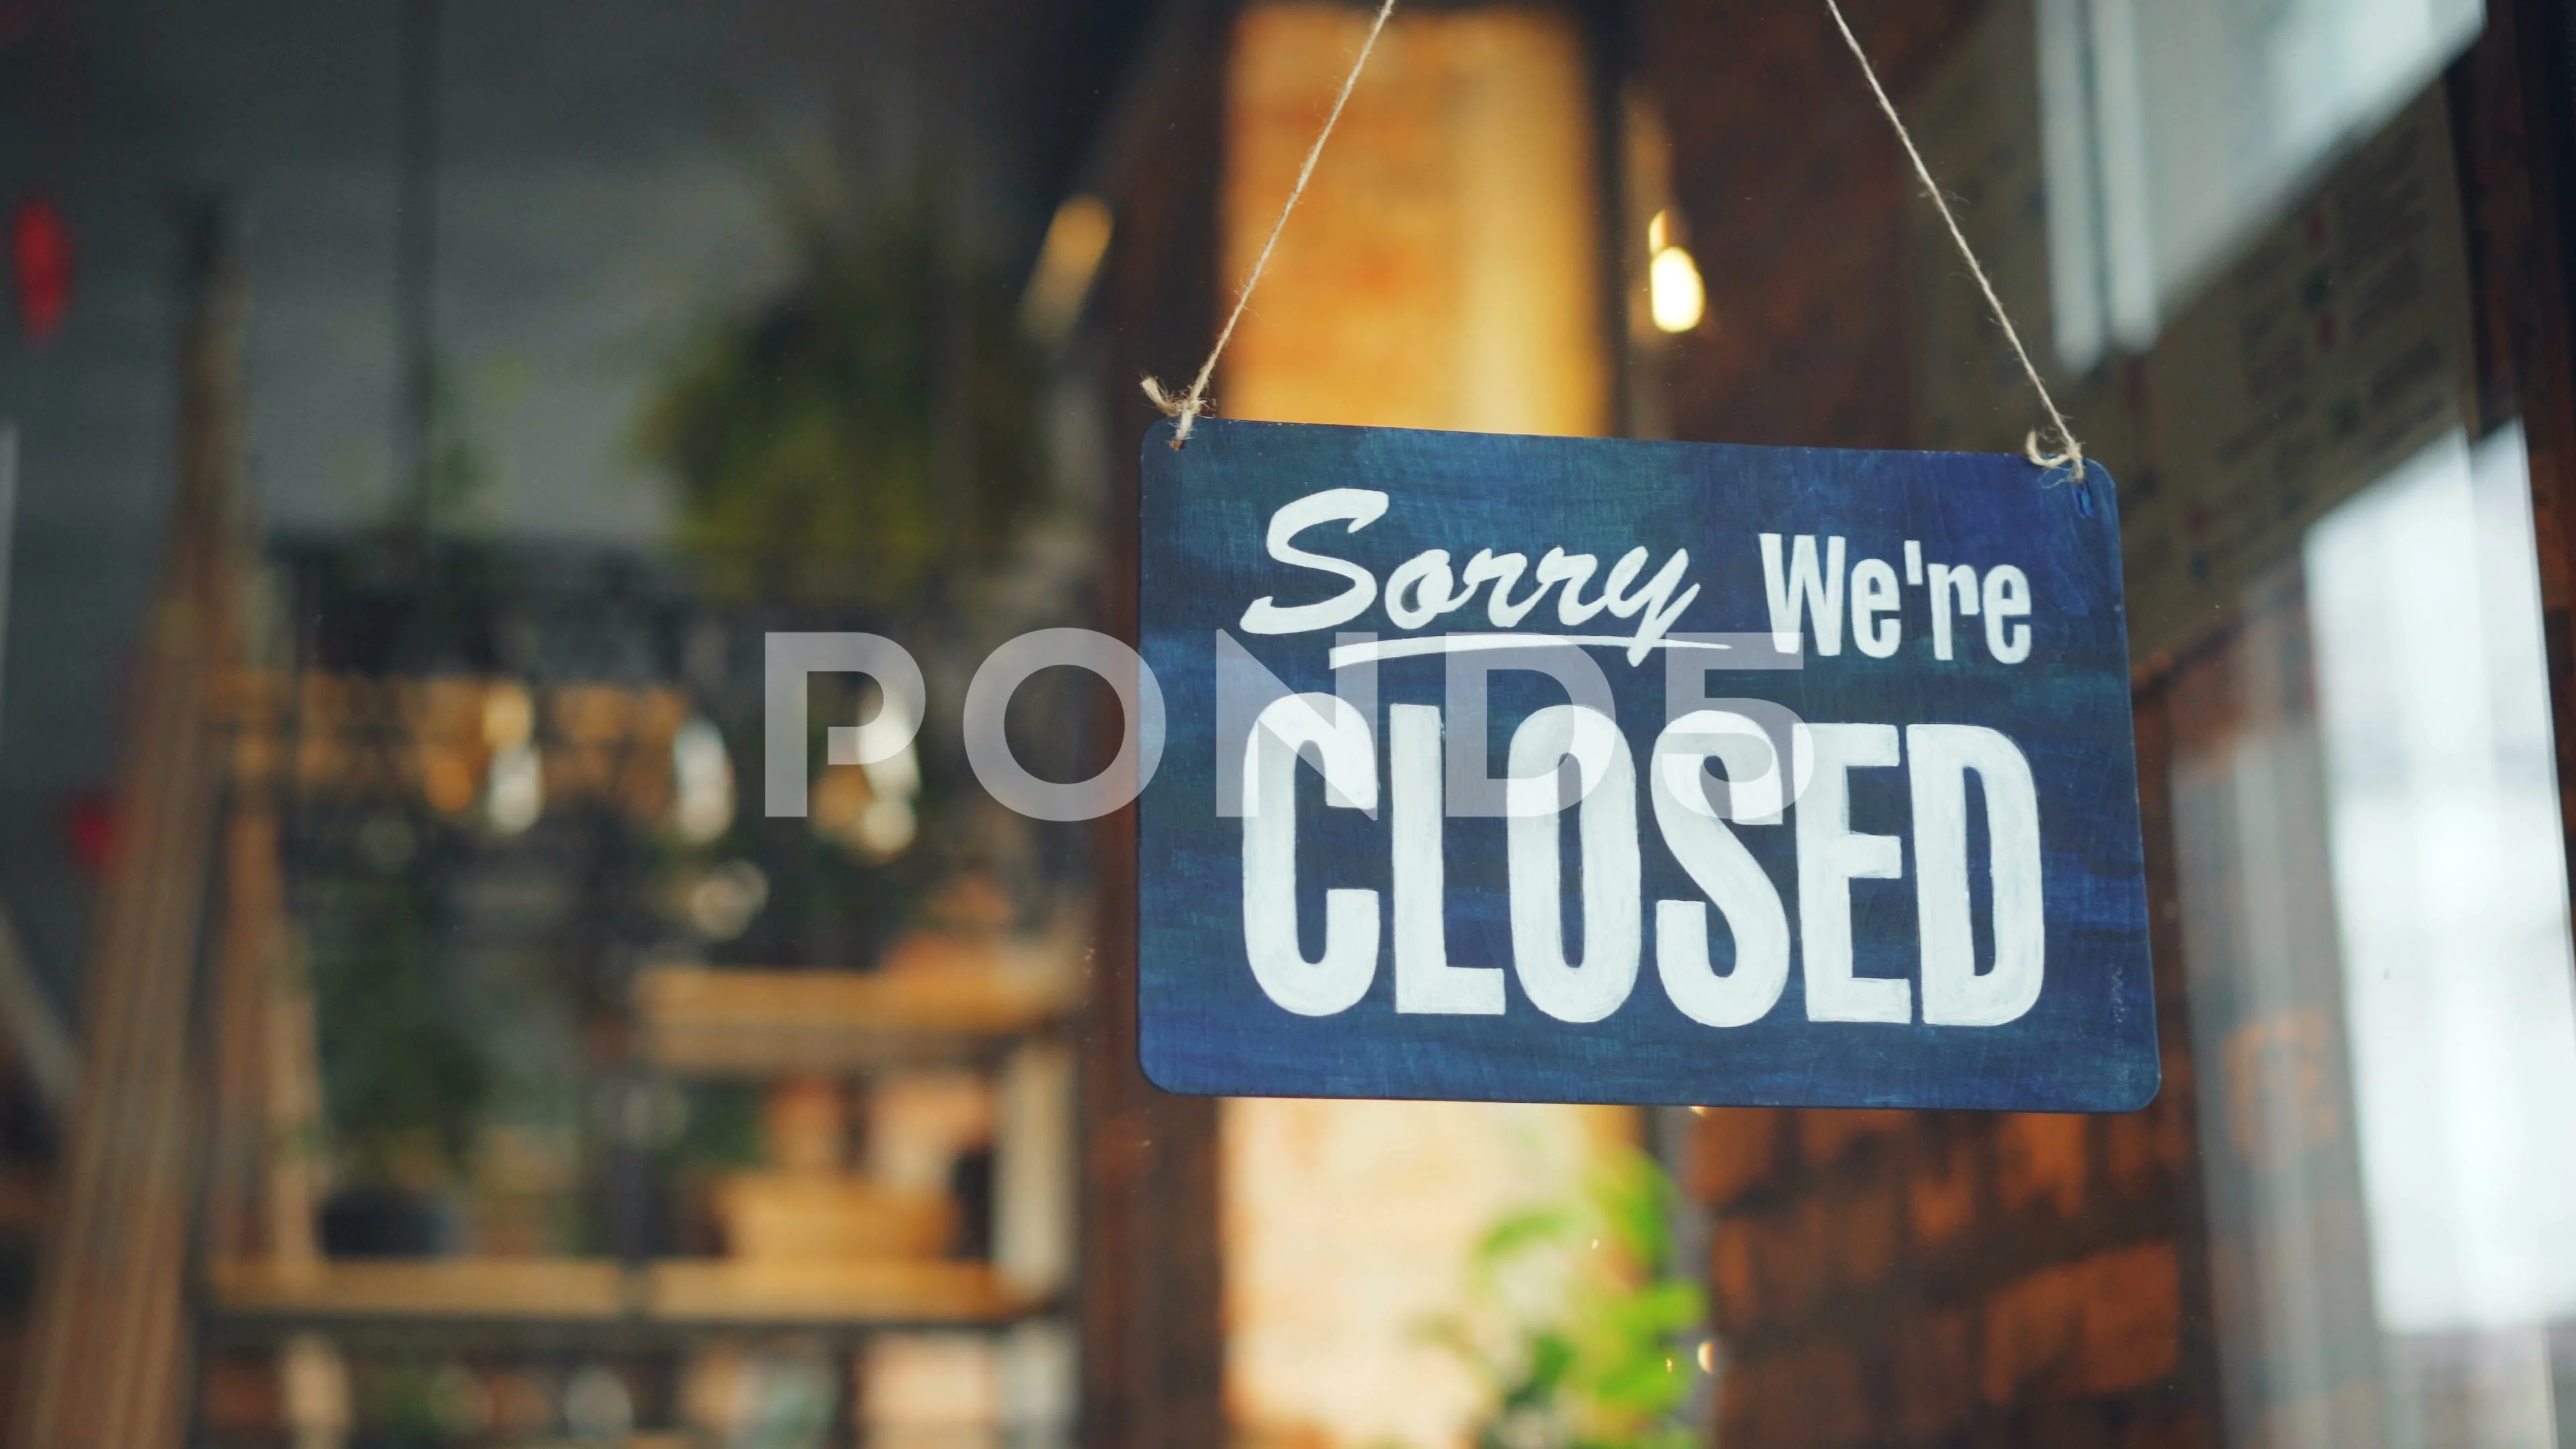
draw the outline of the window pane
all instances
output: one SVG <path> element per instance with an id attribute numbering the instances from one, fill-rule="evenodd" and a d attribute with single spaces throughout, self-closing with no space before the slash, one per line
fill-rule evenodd
<path id="1" fill-rule="evenodd" d="M 2106 313 L 2112 341 L 2135 351 L 2152 341 L 2162 318 L 2341 149 L 2385 120 L 2478 33 L 2484 14 L 2478 0 L 2040 0 L 2039 19 L 2061 358 L 2079 368 L 2097 356 L 2101 338 L 2090 319 Z"/>
<path id="2" fill-rule="evenodd" d="M 2521 435 L 2511 428 L 2474 447 L 2453 433 L 2330 514 L 2310 531 L 2302 558 L 2262 583 L 2243 632 L 2176 682 L 2175 819 L 2201 1110 L 2221 1376 L 2232 1440 L 2281 1444 L 2404 1443 L 2535 1446 L 2554 1444 L 2548 1334 L 2576 1288 L 2576 1164 L 2565 1149 L 2564 1105 L 2576 1099 L 2576 1003 L 2571 1002 L 2567 901 Z"/>

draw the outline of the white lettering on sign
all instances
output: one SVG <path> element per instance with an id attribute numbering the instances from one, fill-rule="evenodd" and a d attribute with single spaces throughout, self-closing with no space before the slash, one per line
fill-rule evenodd
<path id="1" fill-rule="evenodd" d="M 2033 643 L 2028 622 L 2033 602 L 2027 575 L 2015 565 L 1997 565 L 1982 574 L 1976 567 L 1925 561 L 1919 539 L 1903 542 L 1904 582 L 1927 589 L 1933 657 L 1944 662 L 1954 659 L 1955 618 L 1983 615 L 1988 653 L 2000 664 L 2019 664 L 2029 657 Z M 1840 656 L 1846 591 L 1846 539 L 1827 536 L 1820 551 L 1816 537 L 1762 533 L 1758 540 L 1774 646 L 1784 653 L 1798 648 L 1802 638 L 1812 638 L 1817 656 Z M 1896 568 L 1880 558 L 1862 558 L 1848 570 L 1852 641 L 1861 654 L 1881 660 L 1896 655 L 1903 640 L 1902 601 Z"/>
<path id="2" fill-rule="evenodd" d="M 1296 548 L 1290 541 L 1300 533 L 1325 522 L 1344 522 L 1353 533 L 1382 517 L 1388 506 L 1388 495 L 1378 490 L 1340 488 L 1307 495 L 1276 510 L 1267 530 L 1266 547 L 1270 557 L 1284 563 L 1336 575 L 1350 581 L 1342 593 L 1315 603 L 1283 607 L 1267 596 L 1250 603 L 1240 623 L 1248 633 L 1285 634 L 1332 628 L 1356 618 L 1377 600 L 1376 578 L 1366 569 L 1346 561 Z"/>
<path id="3" fill-rule="evenodd" d="M 1425 549 L 1399 564 L 1385 580 L 1384 604 L 1387 617 L 1399 630 L 1418 630 L 1465 607 L 1488 583 L 1486 618 L 1497 629 L 1516 629 L 1553 588 L 1557 594 L 1556 622 L 1577 628 L 1605 612 L 1619 620 L 1637 620 L 1631 635 L 1580 639 L 1574 642 L 1626 645 L 1631 665 L 1642 661 L 1701 591 L 1697 584 L 1681 588 L 1690 561 L 1687 550 L 1676 550 L 1650 579 L 1637 583 L 1651 557 L 1647 548 L 1632 548 L 1614 564 L 1595 595 L 1582 594 L 1599 566 L 1597 556 L 1550 547 L 1537 563 L 1530 591 L 1516 598 L 1511 593 L 1527 567 L 1527 555 L 1480 549 L 1456 571 L 1448 549 Z M 1375 490 L 1340 488 L 1314 493 L 1283 506 L 1273 514 L 1265 539 L 1269 557 L 1293 567 L 1325 573 L 1349 581 L 1343 592 L 1312 604 L 1282 605 L 1271 595 L 1249 604 L 1239 624 L 1249 634 L 1280 635 L 1334 628 L 1362 615 L 1379 598 L 1377 577 L 1360 564 L 1298 546 L 1291 540 L 1320 524 L 1342 522 L 1353 533 L 1384 516 L 1388 495 Z"/>
<path id="4" fill-rule="evenodd" d="M 1906 730 L 1915 835 L 1924 1021 L 1937 1025 L 1991 1026 L 2017 1019 L 2036 1001 L 2042 981 L 2044 949 L 2041 844 L 2034 783 L 2026 756 L 2001 732 L 1970 725 L 1916 724 Z M 1983 789 L 1990 854 L 1995 954 L 1991 971 L 1977 972 L 1969 908 L 1965 776 L 1975 773 Z"/>
<path id="5" fill-rule="evenodd" d="M 1801 941 L 1804 949 L 1807 1017 L 1815 1021 L 1906 1022 L 1912 1017 L 1910 986 L 1903 979 L 1854 977 L 1849 884 L 1856 879 L 1896 879 L 1901 873 L 1901 843 L 1897 837 L 1853 832 L 1849 816 L 1849 769 L 1893 767 L 1899 763 L 1897 730 L 1885 724 L 1803 725 L 1801 748 L 1814 762 L 1813 776 L 1794 809 Z"/>
<path id="6" fill-rule="evenodd" d="M 1400 1013 L 1499 1015 L 1506 1009 L 1502 967 L 1452 966 L 1447 955 L 1444 906 L 1442 718 L 1438 706 L 1394 705 L 1389 710 L 1391 879 L 1394 898 L 1395 934 L 1394 949 L 1396 1010 Z"/>
<path id="7" fill-rule="evenodd" d="M 1827 560 L 1819 570 L 1814 537 L 1803 535 L 1796 538 L 1785 577 L 1781 560 L 1781 535 L 1766 533 L 1759 537 L 1770 617 L 1777 650 L 1786 653 L 1798 649 L 1805 631 L 1804 618 L 1811 614 L 1814 621 L 1814 653 L 1828 657 L 1839 656 L 1841 646 L 1842 589 L 1845 542 L 1840 536 L 1829 538 Z"/>
<path id="8" fill-rule="evenodd" d="M 1778 824 L 1782 764 L 1762 726 L 1737 713 L 1702 709 L 1673 721 L 1658 738 L 1650 778 L 1654 811 L 1664 842 L 1707 901 L 1660 900 L 1656 907 L 1657 965 L 1663 988 L 1676 1007 L 1693 1020 L 1714 1027 L 1744 1026 L 1768 1014 L 1783 992 L 1790 967 L 1791 943 L 1786 914 L 1777 890 L 1746 847 L 1707 802 L 1703 764 L 1719 758 L 1730 781 L 1768 782 L 1767 794 L 1757 801 L 1744 789 L 1734 793 L 1735 821 L 1745 824 Z M 1709 954 L 1708 906 L 1713 904 L 1726 922 L 1736 947 L 1732 971 L 1719 975 Z"/>
<path id="9" fill-rule="evenodd" d="M 1377 765 L 1367 722 L 1348 702 L 1327 694 L 1290 695 L 1263 709 L 1247 739 L 1244 772 L 1243 916 L 1250 966 L 1271 1001 L 1299 1015 L 1322 1016 L 1341 1012 L 1364 996 L 1375 974 L 1380 932 L 1378 895 L 1373 890 L 1334 888 L 1326 891 L 1324 950 L 1319 961 L 1303 957 L 1297 933 L 1295 771 L 1301 752 L 1315 752 L 1333 796 L 1360 810 L 1376 807 Z"/>
<path id="10" fill-rule="evenodd" d="M 1658 648 L 1695 647 L 1665 636 L 1702 590 L 1686 580 L 1691 554 L 1676 548 L 1649 578 L 1650 550 L 1633 546 L 1613 563 L 1595 591 L 1586 593 L 1600 567 L 1599 556 L 1549 545 L 1532 568 L 1526 552 L 1479 548 L 1460 565 L 1448 548 L 1423 549 L 1398 564 L 1383 581 L 1360 563 L 1299 544 L 1299 537 L 1333 523 L 1354 534 L 1385 516 L 1390 496 L 1379 489 L 1334 488 L 1301 497 L 1275 510 L 1266 529 L 1265 552 L 1278 563 L 1341 580 L 1340 591 L 1310 602 L 1282 604 L 1274 594 L 1250 602 L 1239 623 L 1248 634 L 1288 635 L 1338 628 L 1382 603 L 1388 622 L 1400 631 L 1420 631 L 1468 607 L 1482 590 L 1485 620 L 1496 630 L 1517 630 L 1553 592 L 1555 624 L 1578 629 L 1603 615 L 1635 622 L 1627 635 L 1544 636 L 1557 642 L 1624 647 L 1632 666 Z M 1925 560 L 1920 540 L 1902 541 L 1903 573 L 1882 557 L 1851 559 L 1846 537 L 1763 533 L 1756 535 L 1775 649 L 1793 653 L 1807 640 L 1818 657 L 1841 657 L 1847 610 L 1852 645 L 1867 659 L 1888 659 L 1899 653 L 1905 634 L 1904 587 L 1924 589 L 1933 654 L 1941 662 L 1954 659 L 1958 619 L 1982 615 L 1987 653 L 2000 664 L 2021 664 L 2031 653 L 2033 600 L 2028 575 L 2009 563 L 1986 568 Z M 1363 652 L 1373 658 L 1513 646 L 1510 635 L 1452 634 L 1433 639 L 1370 644 Z"/>
<path id="11" fill-rule="evenodd" d="M 1927 569 L 1935 658 L 1946 662 L 1954 657 L 1954 634 L 1953 611 L 1962 616 L 1974 616 L 1980 611 L 1976 569 L 1931 562 Z"/>
<path id="12" fill-rule="evenodd" d="M 1631 665 L 1669 649 L 1668 723 L 1647 761 L 1646 784 L 1657 835 L 1698 896 L 1653 903 L 1655 975 L 1677 1011 L 1704 1026 L 1743 1027 L 1775 1011 L 1796 964 L 1809 1020 L 1988 1028 L 2026 1015 L 2042 991 L 2045 952 L 2040 820 L 2030 762 L 2004 733 L 1971 724 L 1804 723 L 1775 703 L 1701 697 L 1707 670 L 1800 666 L 1805 656 L 1842 659 L 1847 626 L 1858 669 L 1904 651 L 1910 589 L 1917 589 L 1932 660 L 1964 663 L 1979 639 L 1993 664 L 2019 666 L 2034 653 L 2034 590 L 2021 567 L 1933 561 L 1916 538 L 1867 557 L 1843 535 L 1756 533 L 1772 660 L 1756 636 L 1668 633 L 1701 591 L 1680 548 L 1649 575 L 1650 549 L 1632 546 L 1609 566 L 1563 547 L 1416 551 L 1385 574 L 1312 546 L 1333 524 L 1354 535 L 1386 516 L 1391 498 L 1380 490 L 1335 487 L 1296 499 L 1273 512 L 1264 538 L 1268 558 L 1340 582 L 1331 595 L 1302 603 L 1256 598 L 1240 618 L 1249 634 L 1288 635 L 1340 628 L 1379 606 L 1398 631 L 1424 631 L 1483 596 L 1488 631 L 1398 638 L 1342 633 L 1327 656 L 1338 693 L 1293 693 L 1220 632 L 1219 813 L 1243 815 L 1243 918 L 1251 973 L 1271 1002 L 1299 1015 L 1332 1016 L 1361 1002 L 1374 982 L 1382 933 L 1391 937 L 1396 1012 L 1490 1017 L 1507 1011 L 1506 971 L 1541 1013 L 1573 1024 L 1604 1020 L 1632 996 L 1646 948 L 1637 770 L 1601 670 L 1579 646 L 1624 649 Z M 1389 900 L 1373 889 L 1327 888 L 1320 956 L 1308 960 L 1298 940 L 1296 772 L 1301 757 L 1324 775 L 1324 807 L 1378 813 L 1375 662 L 1437 652 L 1451 657 L 1447 707 L 1392 704 L 1387 717 Z M 1852 771 L 1906 769 L 1919 971 L 1911 978 L 1858 974 L 1853 886 L 1904 877 L 1907 839 L 1852 827 Z M 1504 815 L 1511 961 L 1462 964 L 1449 959 L 1444 850 L 1450 820 Z M 1533 712 L 1511 736 L 1507 778 L 1487 778 L 1483 678 L 1499 667 L 1553 674 L 1575 701 Z M 1971 895 L 1969 776 L 1983 800 L 1993 961 L 1980 971 Z M 1736 829 L 1779 825 L 1791 811 L 1797 918 Z M 1563 812 L 1576 807 L 1581 949 L 1567 949 Z M 1635 622 L 1628 635 L 1516 632 L 1554 595 L 1553 623 L 1575 630 L 1603 617 Z M 1735 948 L 1723 972 L 1713 956 L 1712 910 Z"/>
<path id="13" fill-rule="evenodd" d="M 1771 826 L 1793 813 L 1799 960 L 1810 1021 L 1903 1024 L 1917 1019 L 1914 981 L 1856 974 L 1852 883 L 1901 878 L 1904 840 L 1852 828 L 1850 772 L 1901 767 L 1908 771 L 1922 1022 L 1941 1027 L 1996 1027 L 2026 1015 L 2042 992 L 2045 963 L 2041 827 L 2032 772 L 2023 751 L 2003 732 L 1967 724 L 1798 724 L 1786 768 L 1761 724 L 1731 711 L 1698 710 L 1671 722 L 1657 739 L 1646 775 L 1658 837 L 1701 896 L 1654 903 L 1656 977 L 1675 1008 L 1694 1021 L 1717 1028 L 1750 1025 L 1775 1009 L 1790 975 L 1794 945 L 1780 891 L 1730 826 Z M 1572 703 L 1535 711 L 1512 734 L 1505 820 L 1512 973 L 1540 1012 L 1570 1023 L 1601 1021 L 1633 994 L 1643 950 L 1642 867 L 1635 761 L 1612 715 Z M 1331 1016 L 1358 1004 L 1376 977 L 1381 923 L 1377 891 L 1328 887 L 1321 957 L 1309 961 L 1297 941 L 1295 770 L 1302 756 L 1322 771 L 1327 807 L 1375 810 L 1378 760 L 1368 721 L 1347 699 L 1313 692 L 1281 697 L 1262 710 L 1243 747 L 1243 921 L 1251 973 L 1270 1001 L 1298 1015 Z M 1442 710 L 1398 703 L 1389 709 L 1389 835 L 1396 1011 L 1409 1014 L 1500 1015 L 1507 1009 L 1502 966 L 1451 963 L 1445 934 Z M 1994 958 L 1979 970 L 1972 913 L 1967 777 L 1978 779 L 1986 827 Z M 1569 802 L 1579 811 L 1581 961 L 1565 949 L 1560 819 Z M 1702 765 L 1713 759 L 1735 780 L 1771 782 L 1713 810 Z M 1712 906 L 1735 943 L 1733 964 L 1721 974 L 1710 952 Z M 1794 803 L 1781 801 L 1778 780 L 1807 781 Z"/>
<path id="14" fill-rule="evenodd" d="M 1640 857 L 1637 837 L 1634 769 L 1627 743 L 1609 715 L 1570 703 L 1537 710 L 1518 726 L 1511 741 L 1507 784 L 1509 912 L 1516 974 L 1529 997 L 1544 1012 L 1566 1022 L 1591 1022 L 1607 1017 L 1625 1002 L 1636 980 L 1640 947 Z M 1559 821 L 1563 763 L 1571 763 L 1578 778 L 1578 837 L 1583 862 L 1581 916 L 1585 960 L 1569 962 L 1564 949 Z"/>
<path id="15" fill-rule="evenodd" d="M 1986 643 L 1993 657 L 2004 664 L 2018 664 L 2028 657 L 2031 646 L 2028 624 L 2006 625 L 2006 620 L 2030 615 L 2030 589 L 2023 571 L 2013 565 L 2000 565 L 1988 571 L 1983 587 Z"/>

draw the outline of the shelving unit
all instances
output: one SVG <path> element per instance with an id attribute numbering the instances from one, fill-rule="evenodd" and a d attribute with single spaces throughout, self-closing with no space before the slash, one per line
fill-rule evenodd
<path id="1" fill-rule="evenodd" d="M 970 1073 L 990 1127 L 990 1208 L 953 1256 L 776 1256 L 799 1238 L 756 1240 L 737 1218 L 715 1217 L 736 1256 L 662 1256 L 705 1239 L 650 1225 L 642 1208 L 654 1151 L 624 1108 L 600 1107 L 583 1172 L 612 1209 L 592 1222 L 596 1256 L 326 1257 L 314 1231 L 325 1169 L 314 991 L 292 949 L 297 870 L 334 870 L 376 821 L 404 812 L 452 831 L 477 805 L 500 748 L 486 739 L 496 699 L 519 717 L 518 748 L 542 755 L 547 809 L 586 810 L 657 851 L 678 793 L 673 735 L 700 708 L 743 729 L 724 701 L 757 694 L 760 618 L 726 617 L 647 587 L 610 610 L 567 569 L 459 570 L 515 581 L 473 601 L 473 610 L 521 622 L 521 664 L 423 665 L 368 641 L 298 640 L 291 663 L 233 681 L 228 879 L 260 888 L 230 892 L 225 940 L 239 944 L 224 979 L 223 1142 L 195 1297 L 204 1342 L 291 1380 L 290 1358 L 340 1385 L 319 1397 L 347 1404 L 367 1362 L 527 1363 L 640 1375 L 663 1410 L 697 1355 L 830 1350 L 839 1377 L 832 1443 L 864 1439 L 862 1380 L 885 1334 L 976 1334 L 1002 1359 L 1060 1330 L 1073 1249 L 1072 1059 L 1062 1029 L 1085 989 L 1080 939 L 975 928 L 898 937 L 870 970 L 678 963 L 656 954 L 640 879 L 604 888 L 607 872 L 652 869 L 650 850 L 560 859 L 525 845 L 517 869 L 582 883 L 581 931 L 543 948 L 566 953 L 591 1018 L 581 1046 L 601 1103 L 665 1100 L 731 1083 L 768 1085 L 795 1077 L 849 1109 L 889 1083 Z M 708 631 L 730 631 L 742 666 L 680 684 L 674 664 Z M 372 565 L 288 560 L 295 595 L 361 587 Z M 871 1177 L 879 1169 L 843 1158 L 819 1170 L 826 1180 L 928 1194 L 931 1180 Z M 781 1159 L 719 1183 L 773 1189 L 805 1170 Z M 368 598 L 331 596 L 298 617 L 367 619 Z M 758 860 L 759 837 L 689 848 Z M 655 660 L 604 682 L 589 660 Z M 563 850 L 596 849 L 597 834 L 556 837 Z M 485 848 L 470 830 L 447 859 Z"/>
<path id="2" fill-rule="evenodd" d="M 225 1341 L 253 1341 L 306 1331 L 345 1331 L 376 1341 L 417 1337 L 432 1341 L 459 1336 L 630 1344 L 728 1331 L 821 1331 L 851 1335 L 900 1329 L 1006 1326 L 1048 1310 L 1050 1297 L 1016 1290 L 986 1264 L 938 1260 L 770 1263 L 712 1259 L 673 1259 L 631 1267 L 606 1259 L 443 1258 L 321 1261 L 302 1265 L 252 1260 L 211 1262 L 205 1277 L 210 1330 Z"/>
<path id="3" fill-rule="evenodd" d="M 1021 1321 L 1053 1306 L 1054 1294 L 1019 1286 L 987 1263 L 937 1259 L 782 1261 L 688 1258 L 625 1264 L 610 1258 L 485 1258 L 288 1261 L 227 1257 L 206 1265 L 206 1299 L 214 1329 L 229 1340 L 320 1328 L 350 1328 L 380 1339 L 413 1324 L 445 1333 L 460 1327 L 521 1328 L 555 1340 L 599 1329 L 624 1342 L 657 1333 L 688 1335 L 723 1328 L 834 1330 L 850 1333 L 926 1327 L 994 1327 Z M 887 1066 L 1000 1062 L 1016 1044 L 1051 1031 L 1075 1002 L 1080 983 L 1071 954 L 1052 942 L 1024 942 L 977 955 L 868 973 L 659 967 L 639 975 L 634 996 L 641 1062 L 667 1074 L 757 1078 L 784 1072 L 854 1073 Z"/>
<path id="4" fill-rule="evenodd" d="M 656 1069 L 679 1075 L 765 1076 L 784 1071 L 848 1072 L 887 1065 L 989 1057 L 1017 1039 L 1046 1030 L 1070 1008 L 1081 986 L 1070 952 L 1044 942 L 984 952 L 976 958 L 911 966 L 898 962 L 874 973 L 656 968 L 638 976 L 634 1004 L 642 1059 Z"/>

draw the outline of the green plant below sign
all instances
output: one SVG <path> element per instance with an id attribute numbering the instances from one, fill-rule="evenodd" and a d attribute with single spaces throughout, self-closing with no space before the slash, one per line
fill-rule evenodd
<path id="1" fill-rule="evenodd" d="M 1675 1417 L 1689 1397 L 1697 1364 L 1684 1337 L 1703 1323 L 1705 1304 L 1701 1287 L 1674 1272 L 1671 1222 L 1678 1195 L 1666 1173 L 1645 1154 L 1629 1151 L 1597 1166 L 1574 1200 L 1513 1211 L 1486 1230 L 1469 1257 L 1466 1310 L 1426 1323 L 1425 1336 L 1456 1354 L 1484 1383 L 1491 1398 L 1472 1440 L 1477 1449 L 1689 1449 L 1697 1435 Z"/>

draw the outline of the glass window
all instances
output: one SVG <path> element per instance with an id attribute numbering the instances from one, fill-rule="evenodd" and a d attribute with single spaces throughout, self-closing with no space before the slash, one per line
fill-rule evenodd
<path id="1" fill-rule="evenodd" d="M 1978 288 L 1820 0 L 1401 0 L 1311 176 L 1304 170 L 1372 16 L 1352 0 L 763 0 L 531 7 L 476 0 L 216 7 L 0 0 L 0 1441 L 19 1449 L 836 1449 L 1961 1449 L 2565 1449 L 2576 1444 L 2576 962 L 2569 869 L 2576 356 L 2553 208 L 2576 193 L 2564 95 L 2519 92 L 2576 53 L 2553 0 L 1850 0 L 1848 17 L 1993 287 Z M 2163 1091 L 2109 1115 L 1184 1097 L 1139 1070 L 1137 820 L 1037 820 L 992 790 L 963 704 L 1002 644 L 1050 628 L 1138 639 L 1140 375 L 1189 379 L 1258 256 L 1270 266 L 1212 380 L 1223 418 L 1827 448 L 2013 451 L 2044 413 L 1989 308 L 2007 308 L 2093 462 L 2117 478 Z M 1092 775 L 1118 748 L 1116 691 L 1051 665 L 1014 692 L 997 729 L 1042 788 Z M 920 697 L 846 667 L 872 637 L 911 651 Z M 1455 964 L 1507 965 L 1506 922 L 1465 917 Z M 1443 547 L 1505 543 L 1476 497 Z M 1690 538 L 1699 568 L 1760 567 Z"/>
<path id="2" fill-rule="evenodd" d="M 2576 1099 L 2576 1045 L 2564 854 L 2554 774 L 2522 437 L 2509 428 L 2474 447 L 2450 434 L 2310 529 L 2300 557 L 2257 585 L 2239 635 L 2174 679 L 2173 807 L 2221 1371 L 2232 1441 L 2284 1444 L 2552 1445 L 2552 1324 L 2569 1313 L 2571 1218 L 2564 1104 Z"/>
<path id="3" fill-rule="evenodd" d="M 2037 6 L 2057 350 L 2062 363 L 2080 373 L 2111 343 L 2135 352 L 2147 346 L 2178 299 L 2188 296 L 2250 231 L 2266 221 L 2348 144 L 2375 129 L 2479 32 L 2481 0 L 2039 0 Z"/>

